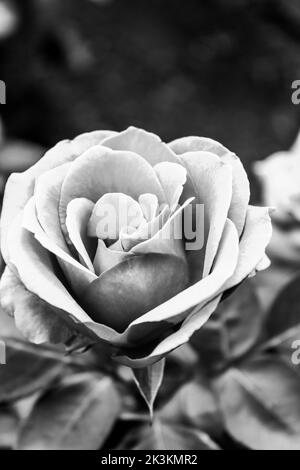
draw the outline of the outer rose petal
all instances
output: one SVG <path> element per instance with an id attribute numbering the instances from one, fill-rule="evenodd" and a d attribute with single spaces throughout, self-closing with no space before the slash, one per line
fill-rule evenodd
<path id="1" fill-rule="evenodd" d="M 73 141 L 79 150 L 81 154 L 88 150 L 88 149 L 92 147 L 100 144 L 106 139 L 113 136 L 118 135 L 118 132 L 106 130 L 97 130 L 99 131 L 95 131 L 84 133 L 75 137 Z"/>
<path id="2" fill-rule="evenodd" d="M 90 319 L 69 293 L 64 286 L 55 275 L 48 251 L 43 248 L 38 241 L 35 240 L 32 234 L 22 227 L 22 215 L 20 214 L 15 220 L 9 232 L 9 256 L 10 262 L 17 270 L 19 276 L 26 288 L 50 304 L 71 314 L 80 322 L 90 321 Z"/>
<path id="3" fill-rule="evenodd" d="M 188 152 L 203 151 L 212 153 L 220 157 L 222 157 L 228 153 L 230 153 L 229 150 L 220 143 L 212 139 L 204 137 L 194 136 L 188 136 L 190 137 L 185 137 L 177 139 L 169 143 L 168 146 L 176 153 L 174 154 L 180 155 Z"/>
<path id="4" fill-rule="evenodd" d="M 41 343 L 48 342 L 53 343 L 72 344 L 72 349 L 75 345 L 82 347 L 96 341 L 97 337 L 89 330 L 77 322 L 73 321 L 68 313 L 51 306 L 37 296 L 27 290 L 18 277 L 7 267 L 1 279 L 0 286 L 1 306 L 7 313 L 14 316 L 15 322 L 17 327 L 28 340 L 35 343 Z M 74 337 L 76 339 L 74 345 Z"/>
<path id="5" fill-rule="evenodd" d="M 129 127 L 129 128 L 115 136 L 105 139 L 102 144 L 114 150 L 125 150 L 134 152 L 140 155 L 145 159 L 153 166 L 158 163 L 167 162 L 179 163 L 178 159 L 169 147 L 156 135 L 147 131 L 133 127 Z"/>
<path id="6" fill-rule="evenodd" d="M 245 223 L 247 208 L 249 203 L 250 195 L 250 187 L 248 178 L 243 166 L 239 158 L 235 154 L 229 153 L 222 158 L 222 161 L 226 162 L 232 166 L 233 181 L 232 194 L 232 198 L 229 210 L 228 217 L 233 221 L 237 228 L 239 236 L 242 234 Z"/>
<path id="7" fill-rule="evenodd" d="M 28 202 L 24 209 L 23 222 L 23 227 L 33 233 L 35 237 L 43 247 L 55 255 L 68 281 L 76 294 L 81 292 L 83 290 L 98 277 L 95 274 L 81 264 L 68 253 L 55 244 L 53 240 L 48 237 L 42 229 L 37 219 L 34 204 L 34 197 L 28 201 Z"/>
<path id="8" fill-rule="evenodd" d="M 29 199 L 32 197 L 34 189 L 34 179 L 24 173 L 20 174 L 14 173 L 10 175 L 6 184 L 3 202 L 2 213 L 0 221 L 1 239 L 1 253 L 6 263 L 8 263 L 8 248 L 7 244 L 8 232 L 12 222 L 17 215 L 21 213 Z"/>
<path id="9" fill-rule="evenodd" d="M 249 202 L 250 195 L 249 180 L 241 162 L 237 156 L 226 148 L 220 143 L 208 138 L 192 136 L 175 140 L 169 144 L 170 148 L 177 154 L 180 155 L 187 152 L 196 151 L 207 151 L 218 155 L 224 162 L 228 163 L 232 166 L 233 178 L 233 186 L 232 199 L 228 216 L 236 225 L 239 235 L 241 235 L 245 221 L 247 206 Z"/>
<path id="10" fill-rule="evenodd" d="M 149 222 L 151 222 L 156 216 L 158 212 L 158 200 L 156 196 L 150 193 L 145 193 L 141 195 L 140 194 L 138 201 L 142 209 L 145 219 Z"/>
<path id="11" fill-rule="evenodd" d="M 262 207 L 249 206 L 247 212 L 246 221 L 244 231 L 240 241 L 239 250 L 239 257 L 236 270 L 232 277 L 227 282 L 225 286 L 226 289 L 233 287 L 241 282 L 247 277 L 258 267 L 262 268 L 260 265 L 261 261 L 264 257 L 266 248 L 272 236 L 272 227 L 270 215 L 270 208 Z"/>
<path id="12" fill-rule="evenodd" d="M 232 196 L 232 171 L 229 165 L 222 163 L 219 157 L 208 152 L 189 152 L 181 156 L 182 163 L 187 169 L 196 199 L 196 203 L 204 204 L 205 221 L 204 224 L 206 242 L 206 246 L 199 250 L 189 252 L 189 259 L 192 263 L 192 267 L 194 271 L 194 280 L 207 276 L 211 269 L 220 241 L 224 227 L 227 218 Z M 200 271 L 203 266 L 203 272 Z"/>
<path id="13" fill-rule="evenodd" d="M 66 163 L 75 160 L 82 152 L 82 148 L 86 149 L 90 146 L 89 135 L 85 133 L 84 137 L 78 136 L 78 144 L 74 141 L 65 140 L 60 142 L 46 153 L 36 164 L 23 173 L 14 173 L 10 176 L 6 185 L 4 197 L 0 224 L 1 234 L 1 249 L 4 260 L 8 263 L 7 254 L 7 232 L 11 223 L 24 207 L 27 202 L 34 193 L 35 179 L 43 173 Z M 92 141 L 94 145 L 94 138 L 92 135 Z M 98 144 L 102 142 L 100 140 Z"/>
<path id="14" fill-rule="evenodd" d="M 132 368 L 141 368 L 146 367 L 157 362 L 168 353 L 187 342 L 188 342 L 193 333 L 202 327 L 208 320 L 217 307 L 221 299 L 220 295 L 207 304 L 206 306 L 202 308 L 197 317 L 195 316 L 191 319 L 189 325 L 184 325 L 175 333 L 169 335 L 157 346 L 153 350 L 148 356 L 141 358 L 133 358 L 119 354 L 115 355 L 115 359 L 122 364 Z"/>
<path id="15" fill-rule="evenodd" d="M 185 260 L 172 255 L 154 253 L 142 256 L 130 257 L 110 270 L 106 271 L 94 282 L 90 285 L 81 297 L 81 302 L 85 309 L 96 322 L 113 327 L 116 331 L 125 331 L 129 324 L 144 313 L 180 292 L 188 285 L 188 272 Z"/>
<path id="16" fill-rule="evenodd" d="M 86 152 L 79 158 L 74 163 L 64 181 L 62 188 L 59 209 L 62 230 L 67 237 L 67 231 L 65 225 L 66 211 L 66 207 L 71 200 L 79 197 L 85 197 L 96 203 L 100 197 L 107 193 L 123 193 L 133 197 L 136 201 L 140 195 L 145 192 L 149 192 L 155 194 L 158 198 L 160 203 L 164 202 L 164 194 L 161 186 L 153 168 L 140 156 L 132 152 L 114 151 L 102 146 L 98 146 L 91 149 Z"/>

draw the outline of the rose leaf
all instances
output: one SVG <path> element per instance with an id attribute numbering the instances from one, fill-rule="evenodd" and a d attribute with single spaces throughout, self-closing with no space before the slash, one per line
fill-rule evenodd
<path id="1" fill-rule="evenodd" d="M 11 402 L 27 396 L 47 387 L 52 382 L 59 377 L 63 370 L 69 360 L 60 352 L 51 347 L 33 345 L 24 341 L 13 338 L 0 337 L 5 344 L 6 356 L 6 364 L 0 366 L 0 402 Z"/>
<path id="2" fill-rule="evenodd" d="M 44 395 L 38 400 L 21 433 L 17 448 L 23 450 L 95 450 L 101 447 L 111 430 L 119 414 L 120 408 L 120 399 L 111 379 L 97 373 L 86 372 L 67 377 L 55 388 Z"/>
<path id="3" fill-rule="evenodd" d="M 299 370 L 293 368 L 290 362 L 279 356 L 266 354 L 252 359 L 247 364 L 230 369 L 217 379 L 215 383 L 218 398 L 228 433 L 236 440 L 251 449 L 258 450 L 300 450 L 300 389 Z"/>

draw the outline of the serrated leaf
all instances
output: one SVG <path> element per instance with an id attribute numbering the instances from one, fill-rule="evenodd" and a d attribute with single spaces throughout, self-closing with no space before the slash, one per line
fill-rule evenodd
<path id="1" fill-rule="evenodd" d="M 120 408 L 120 399 L 111 379 L 96 373 L 83 373 L 71 376 L 63 380 L 58 387 L 47 393 L 38 400 L 22 431 L 18 445 L 18 449 L 27 450 L 95 450 L 101 447 L 111 430 L 119 414 Z"/>
<path id="2" fill-rule="evenodd" d="M 154 364 L 144 368 L 138 369 L 133 370 L 134 379 L 141 394 L 145 400 L 148 406 L 151 418 L 153 417 L 153 405 L 160 387 L 163 379 L 165 363 L 165 359 L 162 360 Z"/>
<path id="3" fill-rule="evenodd" d="M 232 368 L 217 380 L 216 387 L 227 430 L 235 439 L 251 449 L 260 450 L 300 450 L 300 371 L 292 367 L 291 363 L 278 356 L 266 355 L 255 359 L 240 368 Z"/>
<path id="4" fill-rule="evenodd" d="M 70 361 L 63 354 L 54 348 L 45 346 L 36 346 L 24 341 L 14 338 L 2 338 L 6 346 L 6 365 L 0 365 L 0 402 L 11 402 L 34 393 L 45 388 L 62 373 L 64 366 Z"/>
<path id="5" fill-rule="evenodd" d="M 140 433 L 140 441 L 133 450 L 219 450 L 219 448 L 207 434 L 194 428 L 177 425 L 171 425 L 159 419 L 155 419 L 152 426 L 145 427 Z"/>
<path id="6" fill-rule="evenodd" d="M 211 374 L 218 373 L 228 367 L 232 362 L 245 356 L 258 342 L 260 337 L 263 321 L 263 315 L 260 308 L 258 299 L 250 282 L 245 281 L 234 293 L 220 304 L 217 310 L 211 318 L 192 338 L 191 343 L 195 349 L 199 354 L 201 361 L 206 369 Z"/>

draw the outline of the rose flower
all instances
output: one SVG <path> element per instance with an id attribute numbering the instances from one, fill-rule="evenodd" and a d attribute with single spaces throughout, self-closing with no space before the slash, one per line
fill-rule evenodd
<path id="1" fill-rule="evenodd" d="M 237 156 L 215 141 L 206 138 L 186 137 L 165 145 L 155 134 L 131 127 L 122 132 L 99 131 L 83 134 L 71 141 L 63 141 L 47 152 L 39 162 L 25 172 L 11 174 L 6 187 L 1 222 L 1 250 L 6 266 L 1 283 L 2 304 L 15 318 L 18 328 L 32 341 L 68 342 L 80 337 L 105 344 L 115 359 L 131 367 L 141 367 L 154 363 L 185 342 L 205 323 L 216 308 L 224 293 L 267 265 L 265 250 L 271 236 L 271 226 L 268 208 L 249 206 L 249 183 L 243 167 Z"/>

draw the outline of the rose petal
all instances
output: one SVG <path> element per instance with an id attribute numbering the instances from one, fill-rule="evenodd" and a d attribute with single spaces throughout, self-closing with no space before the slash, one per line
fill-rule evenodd
<path id="1" fill-rule="evenodd" d="M 266 248 L 272 236 L 272 227 L 269 208 L 261 207 L 249 206 L 247 212 L 246 221 L 244 231 L 240 241 L 239 250 L 239 257 L 236 270 L 232 277 L 227 282 L 225 288 L 229 289 L 243 281 L 248 275 L 254 271 L 264 257 Z"/>
<path id="2" fill-rule="evenodd" d="M 145 159 L 153 166 L 158 163 L 163 162 L 171 162 L 178 163 L 178 160 L 176 156 L 168 146 L 156 135 L 147 131 L 133 127 L 129 127 L 129 128 L 115 136 L 107 138 L 101 144 L 114 150 L 125 150 L 134 152 L 140 155 Z"/>
<path id="3" fill-rule="evenodd" d="M 153 349 L 151 353 L 144 357 L 140 358 L 134 358 L 120 354 L 115 355 L 115 359 L 122 364 L 132 368 L 137 368 L 146 367 L 157 362 L 168 353 L 169 353 L 178 347 L 188 342 L 194 332 L 200 329 L 209 319 L 212 314 L 216 309 L 221 299 L 220 295 L 207 304 L 206 306 L 202 308 L 197 317 L 195 316 L 191 319 L 189 319 L 189 324 L 184 325 L 175 333 L 168 336 Z"/>
<path id="4" fill-rule="evenodd" d="M 70 167 L 70 163 L 66 163 L 62 165 L 46 172 L 37 178 L 34 193 L 35 203 L 38 219 L 41 226 L 50 239 L 51 239 L 62 249 L 67 252 L 70 252 L 64 238 L 60 225 L 58 210 L 59 200 L 62 184 L 67 173 Z"/>
<path id="5" fill-rule="evenodd" d="M 8 254 L 8 233 L 12 222 L 17 215 L 21 212 L 32 195 L 34 190 L 34 179 L 24 174 L 13 173 L 8 179 L 6 184 L 3 202 L 2 211 L 0 222 L 1 240 L 1 253 L 6 263 L 9 263 Z"/>
<path id="6" fill-rule="evenodd" d="M 199 278 L 201 268 L 203 265 L 203 278 L 209 274 L 215 258 L 226 221 L 231 200 L 232 192 L 232 173 L 230 165 L 225 164 L 215 155 L 205 152 L 192 152 L 181 155 L 182 163 L 187 169 L 189 177 L 193 185 L 195 195 L 197 196 L 196 203 L 203 204 L 204 208 L 205 219 L 204 224 L 205 238 L 207 241 L 204 249 L 196 250 L 190 253 L 189 257 L 192 261 L 192 268 L 194 272 L 194 279 Z"/>
<path id="7" fill-rule="evenodd" d="M 84 198 L 79 198 L 71 201 L 67 207 L 67 212 L 66 225 L 70 239 L 79 254 L 81 260 L 90 271 L 94 273 L 94 268 L 87 250 L 89 246 L 89 252 L 92 252 L 91 239 L 87 235 L 87 225 L 94 207 L 94 203 Z"/>
<path id="8" fill-rule="evenodd" d="M 175 163 L 165 162 L 154 165 L 154 169 L 157 175 L 165 193 L 167 202 L 172 212 L 176 209 L 179 200 L 182 193 L 183 187 L 186 182 L 187 174 L 186 169 L 182 165 Z"/>
<path id="9" fill-rule="evenodd" d="M 218 155 L 224 162 L 228 163 L 232 166 L 233 184 L 232 199 L 228 216 L 236 225 L 239 235 L 241 235 L 245 221 L 247 206 L 249 202 L 250 192 L 248 177 L 239 158 L 218 142 L 208 138 L 191 136 L 175 140 L 169 144 L 170 148 L 177 154 L 180 155 L 187 152 L 196 151 L 207 151 Z"/>
<path id="10" fill-rule="evenodd" d="M 149 241 L 160 231 L 167 222 L 170 216 L 170 210 L 167 204 L 166 204 L 158 215 L 148 223 L 144 223 L 139 226 L 138 229 L 131 233 L 128 232 L 126 233 L 122 231 L 120 234 L 120 242 L 122 248 L 123 246 L 124 251 L 128 251 L 132 250 L 136 246 L 144 242 Z M 145 252 L 155 252 L 154 246 L 152 246 L 153 251 L 146 248 Z M 109 247 L 113 249 L 113 246 Z"/>
<path id="11" fill-rule="evenodd" d="M 248 277 L 253 277 L 258 273 L 256 272 L 262 271 L 268 269 L 271 265 L 271 261 L 267 255 L 264 255 L 264 256 L 259 262 L 256 266 L 254 270 L 250 273 Z"/>
<path id="12" fill-rule="evenodd" d="M 185 137 L 177 139 L 169 143 L 168 146 L 178 155 L 180 155 L 188 152 L 201 151 L 209 152 L 214 154 L 220 157 L 222 157 L 228 153 L 230 153 L 228 149 L 218 142 L 212 139 L 204 137 L 192 136 L 188 136 L 190 137 Z"/>
<path id="13" fill-rule="evenodd" d="M 86 288 L 88 284 L 94 281 L 97 277 L 96 275 L 83 266 L 68 253 L 55 244 L 55 242 L 48 237 L 42 229 L 37 218 L 34 203 L 34 197 L 32 197 L 25 207 L 22 222 L 24 228 L 32 232 L 41 245 L 56 256 L 61 267 L 66 277 L 73 289 L 75 293 L 79 293 Z"/>
<path id="14" fill-rule="evenodd" d="M 93 335 L 92 331 L 72 319 L 71 315 L 64 311 L 56 308 L 47 303 L 33 293 L 28 291 L 18 277 L 7 267 L 4 272 L 0 282 L 1 305 L 4 310 L 13 316 L 17 327 L 29 341 L 40 344 L 44 342 L 70 344 L 76 334 L 76 342 L 86 345 L 90 343 L 93 338 L 97 340 L 96 335 Z"/>
<path id="15" fill-rule="evenodd" d="M 27 203 L 24 208 L 22 216 L 22 227 L 34 234 L 39 232 L 43 229 L 42 228 L 39 221 L 37 217 L 35 200 L 34 196 L 32 196 Z"/>
<path id="16" fill-rule="evenodd" d="M 125 227 L 124 227 L 120 230 L 119 239 L 115 244 L 110 247 L 113 249 L 118 249 L 118 247 L 119 243 L 123 251 L 127 252 L 128 251 L 140 241 L 136 239 L 136 237 L 137 231 L 141 234 L 146 234 L 148 231 L 149 224 L 143 219 L 142 223 L 140 225 L 137 230 L 129 226 Z"/>
<path id="17" fill-rule="evenodd" d="M 73 140 L 65 140 L 60 142 L 50 149 L 39 162 L 28 170 L 30 174 L 36 177 L 48 170 L 59 166 L 69 161 L 69 162 L 74 160 L 92 146 L 101 144 L 102 140 L 107 137 L 108 132 L 110 136 L 113 131 L 97 131 L 95 132 L 85 133 L 78 136 Z"/>
<path id="18" fill-rule="evenodd" d="M 88 287 L 85 296 L 81 298 L 82 305 L 95 321 L 113 328 L 117 331 L 123 331 L 135 319 L 184 289 L 188 281 L 187 264 L 181 259 L 173 256 L 156 254 L 151 254 L 144 256 L 130 257 L 120 264 L 102 274 L 99 278 Z"/>
<path id="19" fill-rule="evenodd" d="M 138 201 L 140 205 L 144 215 L 145 219 L 149 222 L 153 220 L 156 216 L 158 211 L 158 201 L 157 196 L 153 195 L 155 194 L 146 193 L 139 196 Z"/>
<path id="20" fill-rule="evenodd" d="M 113 250 L 109 248 L 107 248 L 103 240 L 98 239 L 98 245 L 95 257 L 93 262 L 95 270 L 98 276 L 107 270 L 112 268 L 123 261 L 127 258 L 132 255 L 126 252 L 122 251 Z"/>
<path id="21" fill-rule="evenodd" d="M 115 135 L 118 135 L 118 133 L 114 131 L 104 130 L 97 130 L 99 131 L 94 131 L 81 134 L 74 138 L 73 142 L 76 146 L 81 154 L 88 150 L 90 148 L 94 146 L 99 145 L 106 139 Z"/>
<path id="22" fill-rule="evenodd" d="M 97 336 L 100 341 L 104 342 L 107 346 L 115 349 L 115 351 L 121 350 L 123 348 L 127 348 L 131 345 L 128 341 L 127 335 L 119 333 L 113 329 L 105 325 L 93 322 L 91 320 L 88 322 L 86 322 L 82 325 L 90 330 Z"/>
<path id="23" fill-rule="evenodd" d="M 79 321 L 90 321 L 88 316 L 76 302 L 55 274 L 49 254 L 34 237 L 31 233 L 22 227 L 22 214 L 19 214 L 14 221 L 9 232 L 9 246 L 8 244 L 10 262 L 16 267 L 19 276 L 26 288 L 50 304 L 71 314 Z"/>
<path id="24" fill-rule="evenodd" d="M 72 141 L 68 140 L 64 140 L 59 142 L 53 147 L 45 153 L 45 154 L 36 164 L 31 167 L 25 172 L 22 174 L 30 177 L 37 178 L 45 172 L 62 165 L 68 162 L 71 162 L 77 158 L 80 154 L 79 149 L 74 145 Z"/>
<path id="25" fill-rule="evenodd" d="M 155 194 L 160 202 L 164 202 L 164 194 L 153 168 L 140 156 L 131 152 L 113 151 L 105 147 L 99 146 L 89 150 L 74 162 L 64 181 L 62 188 L 59 208 L 59 212 L 62 230 L 67 238 L 67 233 L 65 225 L 66 207 L 71 200 L 80 197 L 85 197 L 96 203 L 100 197 L 107 193 L 111 193 L 118 192 L 126 194 L 137 200 L 140 194 L 147 192 Z"/>
<path id="26" fill-rule="evenodd" d="M 184 204 L 177 209 L 158 232 L 153 237 L 134 246 L 130 251 L 132 253 L 136 255 L 151 253 L 173 254 L 174 255 L 185 259 L 184 247 L 183 246 L 182 219 L 184 210 L 193 200 L 192 198 L 187 200 Z"/>
<path id="27" fill-rule="evenodd" d="M 238 237 L 236 229 L 233 223 L 227 219 L 215 262 L 214 268 L 211 274 L 197 283 L 191 286 L 171 299 L 157 307 L 133 322 L 131 327 L 140 323 L 149 323 L 166 320 L 171 321 L 179 315 L 191 308 L 197 305 L 205 303 L 215 296 L 226 282 L 232 275 L 237 264 L 238 254 Z"/>
<path id="28" fill-rule="evenodd" d="M 78 146 L 74 141 L 65 140 L 60 142 L 51 149 L 33 166 L 23 173 L 13 173 L 9 178 L 6 185 L 4 197 L 0 224 L 1 234 L 1 248 L 2 254 L 6 262 L 8 262 L 7 255 L 7 233 L 11 224 L 14 219 L 20 212 L 33 194 L 35 183 L 35 179 L 43 173 L 66 163 L 75 160 L 81 154 L 82 142 L 78 142 Z M 80 140 L 80 135 L 77 139 Z M 86 133 L 85 142 L 87 137 Z"/>
<path id="29" fill-rule="evenodd" d="M 245 170 L 240 160 L 236 155 L 232 153 L 228 153 L 221 159 L 232 166 L 232 197 L 230 206 L 228 214 L 228 217 L 233 221 L 237 228 L 239 236 L 242 234 L 245 223 L 246 217 L 247 208 L 249 203 L 250 195 L 250 187 L 248 178 Z"/>
<path id="30" fill-rule="evenodd" d="M 92 214 L 88 223 L 88 235 L 91 237 L 96 237 L 105 240 L 118 240 L 120 232 L 123 227 L 131 226 L 136 229 L 141 223 L 143 219 L 143 212 L 138 202 L 128 195 L 120 193 L 106 193 L 97 202 L 94 207 Z"/>

